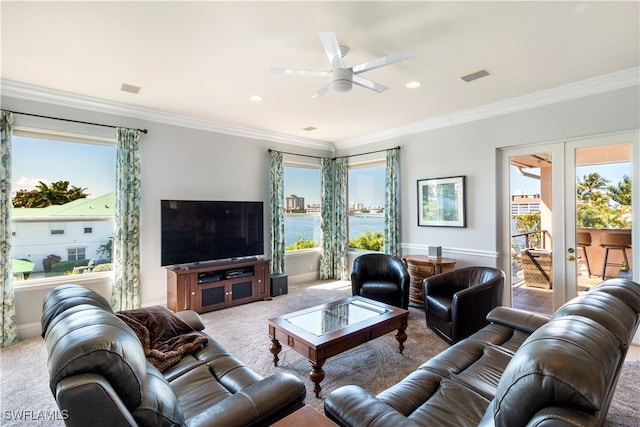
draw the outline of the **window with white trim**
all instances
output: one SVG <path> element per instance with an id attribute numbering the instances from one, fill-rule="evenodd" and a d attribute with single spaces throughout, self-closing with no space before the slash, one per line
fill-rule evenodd
<path id="1" fill-rule="evenodd" d="M 291 251 L 316 248 L 320 246 L 321 228 L 321 209 L 320 188 L 321 174 L 319 166 L 313 165 L 285 164 L 283 170 L 283 179 L 285 198 L 284 202 L 285 214 L 285 251 Z"/>
<path id="2" fill-rule="evenodd" d="M 115 167 L 116 149 L 115 140 L 82 135 L 15 128 L 12 140 L 12 231 L 12 258 L 20 269 L 31 269 L 23 272 L 14 270 L 14 280 L 42 280 L 75 273 L 74 264 L 64 262 L 97 259 L 110 262 L 109 254 L 104 248 L 112 248 L 109 242 L 114 233 L 115 183 Z M 101 270 L 109 270 L 108 265 Z M 52 268 L 57 262 L 61 265 Z M 78 194 L 87 196 L 77 198 Z"/>
<path id="3" fill-rule="evenodd" d="M 348 165 L 348 185 L 347 206 L 348 226 L 348 248 L 353 249 L 358 249 L 380 251 L 384 251 L 384 217 L 386 161 L 372 161 Z"/>

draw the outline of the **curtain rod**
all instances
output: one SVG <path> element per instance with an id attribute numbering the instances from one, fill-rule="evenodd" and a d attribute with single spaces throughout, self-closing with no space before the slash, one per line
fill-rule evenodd
<path id="1" fill-rule="evenodd" d="M 396 146 L 388 149 L 384 149 L 367 152 L 342 156 L 334 157 L 330 160 L 335 160 L 341 158 L 346 158 L 359 156 L 378 153 L 381 152 L 385 152 L 391 149 L 395 149 L 400 150 L 401 148 L 400 146 Z M 318 156 L 302 154 L 293 153 L 270 149 L 267 149 L 270 153 L 274 151 L 280 152 L 284 154 L 299 156 L 319 159 L 328 158 L 326 157 Z"/>
<path id="2" fill-rule="evenodd" d="M 105 127 L 117 129 L 118 126 L 83 121 L 68 119 L 49 116 L 21 112 L 8 110 L 3 110 L 11 113 L 41 118 L 56 120 L 69 122 L 81 124 L 87 124 L 89 125 Z M 146 134 L 148 133 L 148 129 L 134 129 Z"/>

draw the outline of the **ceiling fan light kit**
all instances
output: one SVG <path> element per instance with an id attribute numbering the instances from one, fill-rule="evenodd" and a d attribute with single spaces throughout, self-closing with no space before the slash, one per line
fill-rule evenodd
<path id="1" fill-rule="evenodd" d="M 335 92 L 342 93 L 349 92 L 352 88 L 353 84 L 372 90 L 379 93 L 389 89 L 385 86 L 360 76 L 361 73 L 405 60 L 413 58 L 413 54 L 408 51 L 400 52 L 350 67 L 347 67 L 344 62 L 344 57 L 350 49 L 346 46 L 338 44 L 337 38 L 334 32 L 319 32 L 319 38 L 332 68 L 330 72 L 313 70 L 293 70 L 289 69 L 273 68 L 272 72 L 287 74 L 315 76 L 329 76 L 329 82 L 322 86 L 312 97 L 317 98 L 323 95 L 330 89 Z"/>
<path id="2" fill-rule="evenodd" d="M 331 73 L 330 79 L 331 81 L 330 85 L 332 90 L 340 93 L 349 92 L 352 88 L 352 71 L 349 69 L 334 69 Z"/>

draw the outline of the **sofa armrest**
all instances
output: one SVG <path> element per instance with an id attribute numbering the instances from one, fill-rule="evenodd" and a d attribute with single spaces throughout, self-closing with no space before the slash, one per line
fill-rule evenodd
<path id="1" fill-rule="evenodd" d="M 205 326 L 203 320 L 198 313 L 192 310 L 186 310 L 180 311 L 175 313 L 176 315 L 188 324 L 196 331 L 201 331 L 205 329 Z"/>
<path id="2" fill-rule="evenodd" d="M 260 425 L 268 425 L 296 410 L 303 406 L 306 393 L 305 385 L 293 375 L 285 373 L 278 373 L 246 387 L 204 411 L 186 420 L 185 425 L 191 427 L 226 427 Z"/>
<path id="3" fill-rule="evenodd" d="M 71 427 L 76 426 L 80 427 L 89 425 L 97 427 L 104 426 L 138 426 L 130 412 L 107 380 L 102 376 L 90 373 L 69 376 L 59 381 L 56 386 L 55 395 L 57 404 L 61 411 L 61 415 L 66 425 Z M 96 410 L 99 406 L 100 415 L 96 417 Z"/>
<path id="4" fill-rule="evenodd" d="M 332 420 L 342 426 L 353 426 L 384 427 L 388 426 L 401 427 L 417 427 L 415 423 L 389 405 L 379 400 L 369 392 L 358 386 L 352 385 L 346 385 L 330 393 L 325 399 L 324 404 L 325 414 Z"/>
<path id="5" fill-rule="evenodd" d="M 557 407 L 547 407 L 537 412 L 526 425 L 528 427 L 594 427 L 598 425 L 597 419 L 592 416 L 573 410 Z"/>
<path id="6" fill-rule="evenodd" d="M 540 327 L 548 322 L 550 317 L 526 311 L 503 306 L 499 306 L 490 311 L 487 316 L 487 320 L 491 323 L 495 323 L 503 325 L 529 333 L 532 333 Z"/>

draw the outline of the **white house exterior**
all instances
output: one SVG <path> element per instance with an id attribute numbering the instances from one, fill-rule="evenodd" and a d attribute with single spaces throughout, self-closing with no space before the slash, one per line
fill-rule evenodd
<path id="1" fill-rule="evenodd" d="M 43 260 L 50 255 L 56 255 L 60 257 L 61 261 L 105 258 L 104 254 L 97 255 L 98 248 L 107 243 L 114 234 L 114 225 L 115 197 L 114 192 L 94 199 L 79 199 L 63 205 L 51 206 L 44 208 L 12 208 L 12 259 L 26 259 L 34 263 L 34 272 L 43 271 Z"/>

